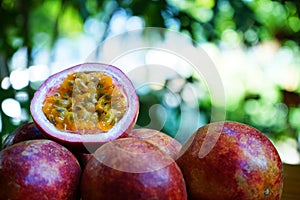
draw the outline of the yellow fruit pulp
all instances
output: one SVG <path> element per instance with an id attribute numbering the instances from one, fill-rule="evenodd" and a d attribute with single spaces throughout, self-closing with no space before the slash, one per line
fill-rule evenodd
<path id="1" fill-rule="evenodd" d="M 127 102 L 119 87 L 114 83 L 112 77 L 102 72 L 75 72 L 68 75 L 58 88 L 44 99 L 43 111 L 47 118 L 57 129 L 74 132 L 82 134 L 88 134 L 102 132 L 106 132 L 112 128 L 122 117 L 127 109 Z"/>

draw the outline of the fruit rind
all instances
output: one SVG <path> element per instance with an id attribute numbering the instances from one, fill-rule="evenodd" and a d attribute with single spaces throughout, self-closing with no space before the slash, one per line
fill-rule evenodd
<path id="1" fill-rule="evenodd" d="M 275 199 L 279 200 L 282 194 L 283 184 L 283 173 L 282 162 L 276 149 L 270 140 L 262 133 L 253 127 L 241 123 L 225 121 L 227 122 L 217 122 L 209 124 L 200 128 L 187 143 L 187 147 L 182 147 L 183 151 L 177 162 L 183 173 L 187 184 L 188 194 L 190 199 L 248 199 Z M 199 156 L 199 152 L 204 143 L 210 144 L 205 140 L 209 138 L 211 134 L 215 134 L 219 136 L 216 143 L 212 144 L 211 151 L 204 157 Z M 220 130 L 220 133 L 209 132 L 209 130 Z"/>
<path id="2" fill-rule="evenodd" d="M 30 110 L 34 121 L 38 127 L 44 134 L 57 141 L 73 148 L 78 149 L 84 149 L 90 151 L 89 148 L 94 150 L 98 145 L 115 139 L 122 135 L 127 130 L 132 129 L 135 124 L 137 118 L 139 106 L 138 98 L 133 85 L 129 79 L 121 70 L 114 66 L 100 63 L 83 63 L 70 68 L 66 69 L 51 76 L 41 85 L 35 93 L 30 106 Z M 128 109 L 122 118 L 112 129 L 107 132 L 81 135 L 82 134 L 74 134 L 73 132 L 61 131 L 56 128 L 47 119 L 42 110 L 43 102 L 47 94 L 61 83 L 66 78 L 68 74 L 75 72 L 84 72 L 97 71 L 102 72 L 110 76 L 122 91 L 128 102 Z"/>
<path id="3" fill-rule="evenodd" d="M 0 152 L 0 199 L 25 199 L 23 200 L 54 199 L 60 200 L 67 199 L 74 200 L 80 198 L 79 188 L 81 172 L 80 165 L 72 153 L 64 147 L 53 141 L 44 139 L 33 140 L 20 142 L 9 147 Z"/>
<path id="4" fill-rule="evenodd" d="M 175 160 L 177 159 L 179 154 L 182 147 L 181 143 L 177 141 L 177 140 L 166 134 L 160 131 L 148 128 L 137 128 L 139 129 L 134 129 L 123 134 L 122 137 L 127 138 L 135 138 L 143 140 L 148 142 L 156 146 L 160 149 L 165 153 Z"/>
<path id="5" fill-rule="evenodd" d="M 30 122 L 25 124 L 24 124 L 16 129 L 7 136 L 4 141 L 2 145 L 2 149 L 4 149 L 16 143 L 18 143 L 24 141 L 36 139 L 46 139 L 46 138 L 40 130 L 39 130 L 34 122 Z"/>
<path id="6" fill-rule="evenodd" d="M 182 200 L 187 199 L 185 183 L 181 172 L 175 161 L 156 146 L 148 142 L 134 138 L 121 138 L 103 145 L 97 150 L 87 164 L 83 173 L 81 185 L 81 192 L 84 200 L 97 199 L 111 199 L 109 200 L 126 199 L 130 200 L 133 199 L 167 199 Z"/>

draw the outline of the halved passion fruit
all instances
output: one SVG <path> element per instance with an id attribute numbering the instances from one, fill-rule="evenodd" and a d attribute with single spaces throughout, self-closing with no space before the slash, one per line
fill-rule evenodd
<path id="1" fill-rule="evenodd" d="M 116 67 L 110 65 L 98 63 L 84 63 L 67 69 L 50 76 L 39 88 L 35 93 L 30 105 L 31 114 L 35 122 L 40 130 L 53 139 L 70 147 L 77 149 L 86 149 L 91 152 L 104 143 L 115 139 L 122 135 L 125 131 L 131 130 L 135 124 L 139 108 L 139 104 L 136 92 L 132 83 L 126 75 Z"/>

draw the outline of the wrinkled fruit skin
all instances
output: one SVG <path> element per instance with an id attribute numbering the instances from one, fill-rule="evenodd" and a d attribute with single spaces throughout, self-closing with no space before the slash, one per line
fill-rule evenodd
<path id="1" fill-rule="evenodd" d="M 4 141 L 2 147 L 2 149 L 7 148 L 7 147 L 20 142 L 23 141 L 31 140 L 36 139 L 47 139 L 37 127 L 34 122 L 29 122 L 31 123 L 27 123 L 21 126 L 8 135 Z"/>
<path id="2" fill-rule="evenodd" d="M 202 127 L 197 131 L 183 147 L 182 155 L 177 161 L 182 171 L 187 185 L 188 195 L 189 199 L 196 199 L 215 200 L 213 199 L 232 200 L 236 199 L 243 200 L 258 199 L 280 200 L 283 187 L 283 172 L 281 160 L 275 148 L 268 138 L 260 132 L 252 127 L 244 124 L 233 122 L 216 122 Z M 206 151 L 213 145 L 213 138 L 221 133 L 215 145 L 207 155 L 203 155 L 200 149 Z"/>
<path id="3" fill-rule="evenodd" d="M 79 189 L 78 189 L 81 173 L 81 169 L 79 164 L 71 152 L 64 147 L 55 142 L 48 140 L 31 140 L 12 145 L 0 152 L 0 199 L 29 200 L 40 200 L 44 199 L 63 200 L 70 199 L 68 200 L 80 199 Z"/>
<path id="4" fill-rule="evenodd" d="M 135 138 L 139 139 L 144 140 L 156 146 L 165 153 L 175 160 L 178 156 L 182 146 L 178 141 L 166 134 L 162 132 L 156 130 L 145 128 L 141 128 L 139 129 L 135 129 L 125 133 L 122 137 L 129 138 Z"/>
<path id="5" fill-rule="evenodd" d="M 91 158 L 84 170 L 81 185 L 82 200 L 103 199 L 115 200 L 119 199 L 121 200 L 160 199 L 182 200 L 187 199 L 186 188 L 182 174 L 179 168 L 172 158 L 165 154 L 155 146 L 145 141 L 133 138 L 127 138 L 123 139 L 118 139 L 112 142 L 105 144 L 95 152 L 95 157 Z"/>

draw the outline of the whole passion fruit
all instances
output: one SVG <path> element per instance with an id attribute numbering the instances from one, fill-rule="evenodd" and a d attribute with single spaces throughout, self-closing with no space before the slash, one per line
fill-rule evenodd
<path id="1" fill-rule="evenodd" d="M 125 133 L 122 137 L 131 138 L 135 138 L 139 139 L 144 140 L 156 146 L 165 153 L 175 160 L 178 156 L 182 146 L 179 142 L 170 136 L 160 131 L 152 129 L 145 128 L 141 128 L 139 129 L 134 129 L 130 131 Z"/>
<path id="2" fill-rule="evenodd" d="M 132 129 L 135 124 L 139 108 L 139 104 L 136 92 L 132 83 L 124 73 L 114 66 L 98 63 L 84 63 L 67 69 L 50 76 L 38 89 L 35 93 L 30 105 L 31 114 L 35 123 L 47 136 L 63 144 L 76 149 L 86 149 L 90 152 L 96 149 L 99 145 L 117 138 L 122 135 L 125 131 Z"/>
<path id="3" fill-rule="evenodd" d="M 46 138 L 42 132 L 38 129 L 34 122 L 31 122 L 24 124 L 9 134 L 5 139 L 2 145 L 2 149 L 7 148 L 7 147 L 19 142 L 24 141 L 36 139 L 46 139 Z"/>
<path id="4" fill-rule="evenodd" d="M 119 200 L 156 199 L 163 199 L 182 200 L 187 199 L 186 188 L 184 180 L 181 172 L 175 161 L 171 157 L 164 153 L 156 146 L 148 142 L 134 138 L 121 138 L 105 144 L 98 149 L 86 165 L 81 182 L 81 191 L 83 200 L 102 199 Z"/>
<path id="5" fill-rule="evenodd" d="M 283 187 L 283 172 L 282 163 L 278 153 L 269 139 L 262 133 L 256 129 L 245 124 L 234 122 L 215 122 L 199 128 L 198 130 L 182 148 L 182 156 L 177 160 L 186 181 L 189 199 L 197 199 L 213 200 L 217 199 L 228 200 L 233 200 L 237 199 L 242 200 L 280 200 Z"/>
<path id="6" fill-rule="evenodd" d="M 21 142 L 13 145 L 5 149 L 0 152 L 0 199 L 27 200 L 34 200 L 51 199 L 55 200 L 76 199 L 80 199 L 80 195 L 78 187 L 80 183 L 81 169 L 78 162 L 71 152 L 61 145 L 53 141 L 41 139 Z"/>

